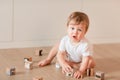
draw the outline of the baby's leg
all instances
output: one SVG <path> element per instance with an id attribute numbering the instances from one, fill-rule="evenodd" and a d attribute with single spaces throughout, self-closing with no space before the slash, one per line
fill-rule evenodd
<path id="1" fill-rule="evenodd" d="M 81 64 L 81 62 L 73 62 L 67 61 L 67 62 L 71 67 L 75 69 L 79 69 Z"/>
<path id="2" fill-rule="evenodd" d="M 54 45 L 50 51 L 46 59 L 43 60 L 38 63 L 39 66 L 44 66 L 50 64 L 52 60 L 53 60 L 56 55 L 58 51 L 59 43 L 58 43 Z"/>
<path id="3" fill-rule="evenodd" d="M 73 62 L 67 61 L 68 64 L 72 67 L 76 69 L 79 69 L 81 65 L 81 62 L 75 63 L 77 62 Z M 89 60 L 87 68 L 94 68 L 95 66 L 95 62 L 93 58 L 94 57 L 89 57 Z"/>

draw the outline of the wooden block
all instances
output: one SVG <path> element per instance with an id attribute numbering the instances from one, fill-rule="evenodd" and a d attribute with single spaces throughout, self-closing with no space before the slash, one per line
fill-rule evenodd
<path id="1" fill-rule="evenodd" d="M 6 69 L 6 74 L 10 76 L 12 75 L 11 69 L 9 68 Z"/>
<path id="2" fill-rule="evenodd" d="M 42 51 L 44 50 L 35 50 L 35 55 L 42 56 Z"/>
<path id="3" fill-rule="evenodd" d="M 32 62 L 32 57 L 29 57 L 29 61 Z"/>
<path id="4" fill-rule="evenodd" d="M 16 68 L 14 67 L 10 67 L 12 68 L 7 68 L 6 70 L 6 74 L 10 76 L 13 75 L 17 74 L 16 73 Z"/>
<path id="5" fill-rule="evenodd" d="M 94 76 L 94 68 L 91 68 L 90 71 L 90 76 Z"/>
<path id="6" fill-rule="evenodd" d="M 104 80 L 104 72 L 98 71 L 95 73 L 95 79 L 98 80 Z"/>
<path id="7" fill-rule="evenodd" d="M 90 68 L 88 69 L 87 70 L 87 76 L 94 76 L 94 68 Z"/>
<path id="8" fill-rule="evenodd" d="M 73 75 L 72 72 L 68 72 L 67 74 L 66 72 L 66 76 L 72 76 Z"/>
<path id="9" fill-rule="evenodd" d="M 28 69 L 32 69 L 33 67 L 33 66 L 32 62 L 28 61 L 29 62 L 25 62 L 25 68 Z"/>
<path id="10" fill-rule="evenodd" d="M 15 67 L 11 67 L 12 75 L 15 75 L 16 73 L 16 68 Z"/>
<path id="11" fill-rule="evenodd" d="M 55 66 L 57 69 L 61 68 L 61 66 L 57 60 Z"/>
<path id="12" fill-rule="evenodd" d="M 91 68 L 87 69 L 87 76 L 90 76 L 90 69 Z"/>
<path id="13" fill-rule="evenodd" d="M 68 72 L 67 71 L 66 76 L 73 76 L 74 72 L 72 71 Z"/>
<path id="14" fill-rule="evenodd" d="M 24 57 L 24 62 L 32 62 L 32 57 L 26 57 L 25 59 Z"/>

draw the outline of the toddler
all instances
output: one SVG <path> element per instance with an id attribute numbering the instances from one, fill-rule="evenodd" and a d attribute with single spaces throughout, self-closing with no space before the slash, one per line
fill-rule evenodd
<path id="1" fill-rule="evenodd" d="M 93 68 L 95 65 L 95 63 L 93 59 L 92 54 L 93 52 L 92 47 L 88 40 L 85 37 L 85 35 L 88 29 L 89 25 L 89 21 L 88 17 L 85 13 L 81 12 L 74 12 L 68 17 L 67 26 L 67 35 L 62 38 L 60 42 L 55 45 L 51 50 L 47 58 L 42 61 L 41 61 L 37 64 L 40 66 L 44 66 L 51 63 L 51 62 L 56 55 L 57 53 L 57 59 L 62 68 L 62 72 L 65 73 L 67 73 L 74 70 L 72 69 L 75 68 L 78 70 L 74 72 L 73 76 L 78 79 L 83 73 L 84 75 L 85 70 L 88 68 Z"/>

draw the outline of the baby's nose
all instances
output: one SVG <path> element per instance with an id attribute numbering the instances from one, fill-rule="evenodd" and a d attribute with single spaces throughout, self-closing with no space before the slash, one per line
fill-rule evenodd
<path id="1" fill-rule="evenodd" d="M 77 34 L 77 30 L 75 28 L 74 33 L 75 34 Z"/>

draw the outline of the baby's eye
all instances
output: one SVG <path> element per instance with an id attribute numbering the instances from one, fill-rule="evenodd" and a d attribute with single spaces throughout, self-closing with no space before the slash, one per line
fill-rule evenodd
<path id="1" fill-rule="evenodd" d="M 72 30 L 74 30 L 74 27 L 71 27 Z"/>
<path id="2" fill-rule="evenodd" d="M 80 29 L 78 29 L 78 31 L 83 31 Z"/>

